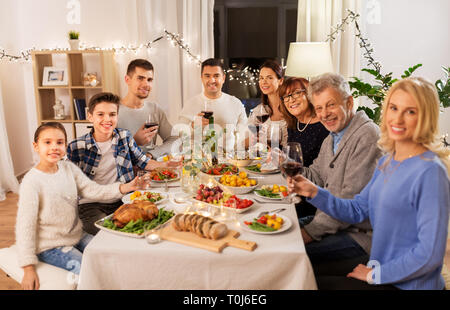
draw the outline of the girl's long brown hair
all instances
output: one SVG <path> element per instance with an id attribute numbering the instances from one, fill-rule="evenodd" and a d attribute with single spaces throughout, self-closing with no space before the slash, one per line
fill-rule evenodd
<path id="1" fill-rule="evenodd" d="M 280 64 L 273 60 L 267 60 L 261 65 L 260 70 L 264 68 L 268 68 L 274 71 L 276 75 L 279 80 L 283 78 L 284 76 L 283 68 Z M 270 108 L 268 96 L 262 93 L 261 96 L 261 102 L 266 110 L 268 111 L 270 116 L 274 115 L 271 106 Z"/>
<path id="2" fill-rule="evenodd" d="M 61 123 L 57 122 L 48 122 L 40 125 L 36 130 L 34 136 L 34 142 L 37 143 L 39 138 L 40 133 L 45 130 L 51 128 L 61 130 L 63 133 L 65 138 L 65 142 L 67 145 L 67 135 L 66 131 L 64 127 Z"/>

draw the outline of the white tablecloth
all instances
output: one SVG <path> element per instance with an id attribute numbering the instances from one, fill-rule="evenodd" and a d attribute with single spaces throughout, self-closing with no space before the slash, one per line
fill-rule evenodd
<path id="1" fill-rule="evenodd" d="M 191 290 L 200 289 L 249 289 L 317 289 L 313 271 L 302 240 L 294 205 L 258 204 L 250 210 L 239 215 L 238 218 L 250 214 L 256 215 L 263 210 L 270 210 L 283 206 L 288 209 L 280 214 L 291 218 L 293 225 L 289 230 L 280 234 L 264 235 L 252 233 L 235 226 L 230 228 L 240 231 L 240 239 L 257 242 L 257 248 L 252 252 L 231 247 L 225 248 L 221 254 L 164 240 L 157 244 L 148 244 L 145 239 L 138 239 L 116 235 L 105 231 L 100 231 L 89 244 L 84 252 L 78 289 L 183 289 Z M 260 184 L 276 183 L 281 184 L 285 183 L 280 174 L 260 178 Z M 171 194 L 181 189 L 171 189 Z M 256 198 L 252 193 L 247 197 Z M 165 206 L 170 209 L 170 201 Z"/>

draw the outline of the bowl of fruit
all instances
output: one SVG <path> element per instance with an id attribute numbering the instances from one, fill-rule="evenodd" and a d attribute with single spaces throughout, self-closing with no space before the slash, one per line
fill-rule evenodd
<path id="1" fill-rule="evenodd" d="M 195 196 L 194 195 L 194 200 L 203 202 L 211 205 L 217 207 L 234 208 L 234 204 L 236 207 L 236 212 L 239 213 L 243 212 L 247 210 L 254 205 L 254 201 L 249 199 L 241 198 L 229 193 L 225 193 L 219 186 L 211 187 L 207 186 L 203 184 L 200 184 Z"/>
<path id="2" fill-rule="evenodd" d="M 223 190 L 230 192 L 234 194 L 239 194 L 237 195 L 249 193 L 255 189 L 258 185 L 258 181 L 254 178 L 249 178 L 246 172 L 242 171 L 236 175 L 232 175 L 228 176 L 228 175 L 223 176 L 219 179 L 219 183 Z"/>
<path id="3" fill-rule="evenodd" d="M 255 160 L 251 158 L 250 159 L 250 154 L 247 152 L 238 152 L 234 154 L 227 157 L 229 158 L 227 159 L 229 163 L 238 167 L 244 167 L 249 165 Z"/>

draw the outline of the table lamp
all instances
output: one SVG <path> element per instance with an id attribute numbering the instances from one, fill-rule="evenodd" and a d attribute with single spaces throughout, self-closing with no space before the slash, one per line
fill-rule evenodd
<path id="1" fill-rule="evenodd" d="M 290 45 L 287 59 L 285 76 L 294 77 L 302 77 L 308 79 L 308 80 L 313 77 L 328 72 L 334 72 L 331 55 L 330 46 L 328 42 L 292 42 Z"/>

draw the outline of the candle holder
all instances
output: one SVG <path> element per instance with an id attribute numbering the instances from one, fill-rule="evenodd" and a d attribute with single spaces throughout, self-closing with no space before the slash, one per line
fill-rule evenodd
<path id="1" fill-rule="evenodd" d="M 65 119 L 65 112 L 64 105 L 63 105 L 61 100 L 60 99 L 56 99 L 55 101 L 55 105 L 53 106 L 54 114 L 54 119 L 59 120 Z"/>

